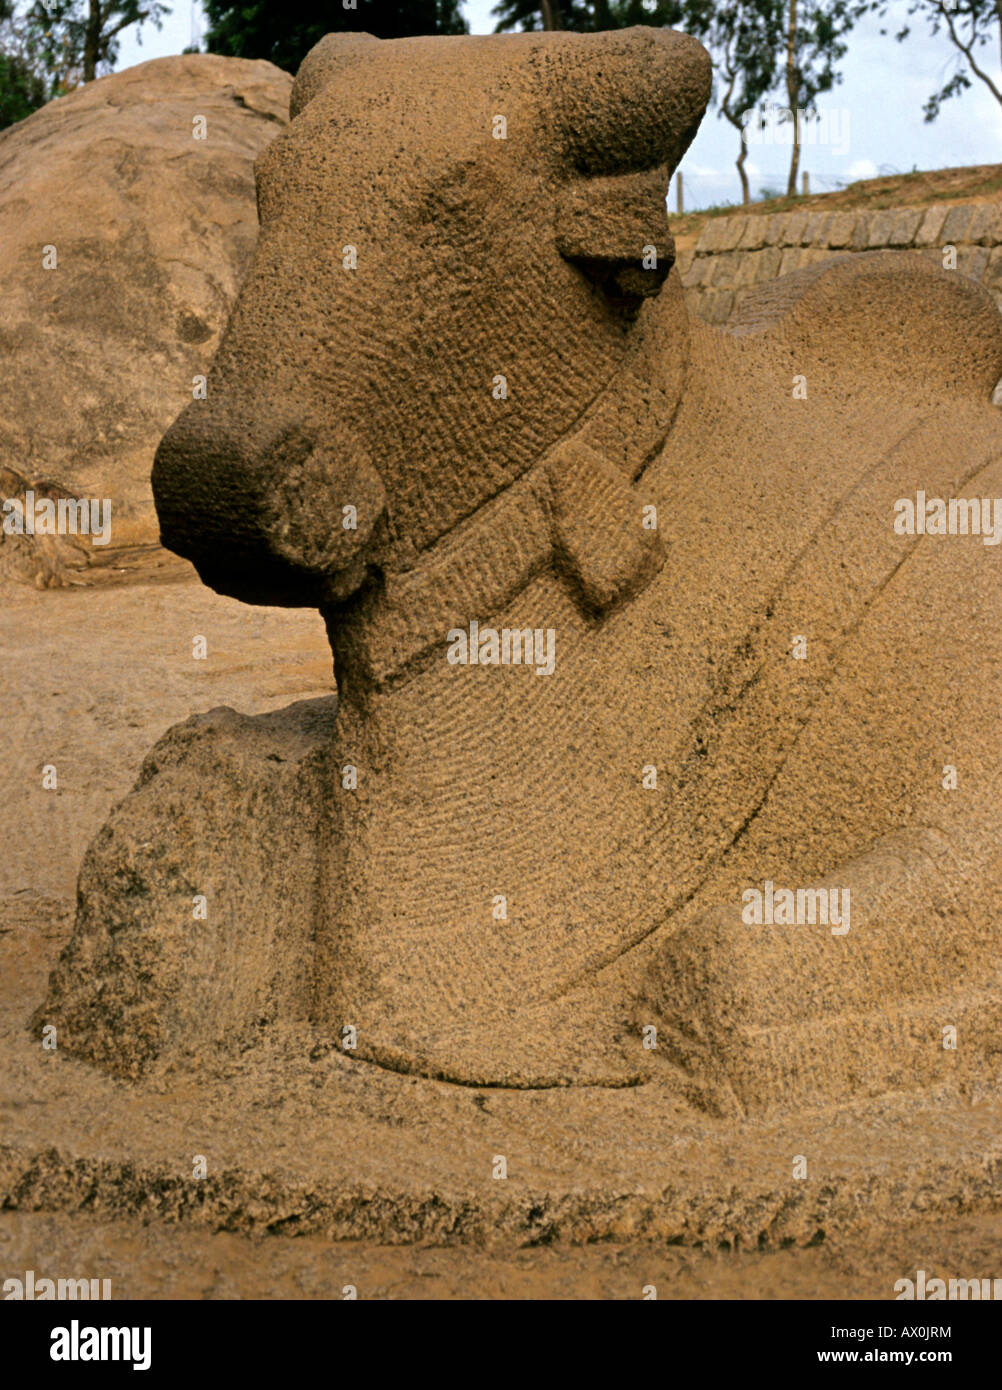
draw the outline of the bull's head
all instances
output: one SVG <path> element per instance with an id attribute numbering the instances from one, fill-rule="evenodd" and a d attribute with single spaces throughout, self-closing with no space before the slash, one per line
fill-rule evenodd
<path id="1" fill-rule="evenodd" d="M 664 208 L 668 179 L 693 135 L 708 97 L 709 61 L 698 43 L 675 32 L 641 28 L 597 35 L 526 34 L 507 37 L 376 40 L 366 35 L 328 36 L 306 57 L 293 89 L 290 127 L 257 160 L 260 243 L 209 378 L 207 399 L 190 403 L 160 444 L 152 477 L 164 544 L 192 560 L 209 586 L 247 601 L 326 607 L 348 598 L 368 577 L 410 568 L 421 552 L 521 476 L 573 427 L 636 353 L 644 302 L 661 291 L 674 257 Z"/>

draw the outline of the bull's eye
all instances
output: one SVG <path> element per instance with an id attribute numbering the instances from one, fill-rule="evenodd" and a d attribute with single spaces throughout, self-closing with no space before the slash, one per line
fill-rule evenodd
<path id="1" fill-rule="evenodd" d="M 482 218 L 489 209 L 489 175 L 477 159 L 458 159 L 438 168 L 432 175 L 423 177 L 420 197 L 415 200 L 418 218 L 422 223 L 440 226 L 453 226 L 466 220 Z"/>

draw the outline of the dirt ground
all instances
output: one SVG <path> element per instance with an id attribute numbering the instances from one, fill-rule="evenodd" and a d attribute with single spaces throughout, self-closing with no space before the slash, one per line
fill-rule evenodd
<path id="1" fill-rule="evenodd" d="M 1002 1215 L 911 1223 L 887 1232 L 879 1242 L 843 1241 L 767 1253 L 674 1247 L 648 1242 L 550 1246 L 500 1251 L 454 1247 L 397 1247 L 275 1235 L 255 1239 L 174 1227 L 155 1230 L 137 1220 L 112 1223 L 85 1213 L 71 1219 L 43 1214 L 4 1213 L 0 1218 L 0 1269 L 6 1277 L 33 1267 L 38 1278 L 48 1273 L 112 1279 L 112 1297 L 147 1299 L 342 1299 L 353 1289 L 359 1299 L 597 1299 L 644 1299 L 653 1285 L 657 1299 L 894 1300 L 894 1283 L 924 1269 L 928 1277 L 997 1271 L 1002 1240 Z"/>
<path id="2" fill-rule="evenodd" d="M 114 1296 L 146 1298 L 341 1298 L 349 1285 L 361 1298 L 641 1298 L 652 1285 L 660 1298 L 891 1298 L 901 1277 L 997 1276 L 1002 1222 L 1002 1125 L 996 1096 L 884 1097 L 834 1115 L 788 1115 L 719 1131 L 699 1127 L 666 1096 L 618 1092 L 598 1122 L 579 1092 L 508 1096 L 396 1076 L 340 1056 L 303 1061 L 294 1042 L 261 1073 L 191 1080 L 161 1076 L 135 1090 L 70 1060 L 41 1058 L 26 1025 L 70 926 L 77 869 L 86 845 L 134 781 L 142 758 L 169 725 L 220 704 L 253 714 L 332 692 L 331 664 L 321 621 L 312 611 L 257 610 L 220 598 L 174 570 L 127 584 L 43 591 L 9 584 L 0 606 L 5 780 L 0 819 L 4 872 L 0 913 L 0 1273 L 112 1278 Z M 488 1177 L 491 1154 L 512 1153 L 514 1182 L 503 1199 Z M 210 1153 L 211 1178 L 194 1200 L 185 1168 L 193 1151 Z M 788 1155 L 811 1153 L 812 1178 L 791 1194 Z M 253 1113 L 254 1142 L 233 1148 L 234 1116 Z M 43 768 L 56 768 L 57 789 L 42 788 Z M 206 638 L 206 659 L 192 657 L 198 636 Z"/>

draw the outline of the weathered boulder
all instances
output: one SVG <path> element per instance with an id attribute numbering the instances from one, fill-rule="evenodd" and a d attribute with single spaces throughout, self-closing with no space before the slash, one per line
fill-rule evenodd
<path id="1" fill-rule="evenodd" d="M 0 534 L 0 572 L 55 585 L 93 565 L 121 564 L 132 547 L 156 545 L 159 529 L 152 503 L 150 471 L 157 440 L 194 390 L 193 377 L 206 372 L 257 237 L 253 160 L 285 124 L 292 77 L 268 63 L 199 54 L 153 60 L 83 87 L 0 134 L 0 448 L 0 497 L 111 499 L 110 543 L 92 544 L 91 534 Z"/>

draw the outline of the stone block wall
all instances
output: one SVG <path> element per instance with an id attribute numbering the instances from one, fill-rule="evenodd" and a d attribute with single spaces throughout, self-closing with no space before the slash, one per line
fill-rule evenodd
<path id="1" fill-rule="evenodd" d="M 771 215 L 740 213 L 712 218 L 705 224 L 693 249 L 679 252 L 678 265 L 691 312 L 711 323 L 725 325 L 750 291 L 768 281 L 836 254 L 895 248 L 920 250 L 942 263 L 944 247 L 955 246 L 957 254 L 956 270 L 984 284 L 1002 308 L 1002 202 L 939 204 L 924 208 L 846 211 L 795 210 Z"/>

